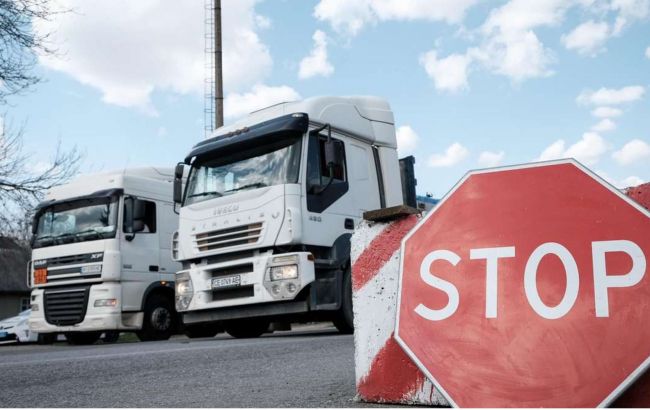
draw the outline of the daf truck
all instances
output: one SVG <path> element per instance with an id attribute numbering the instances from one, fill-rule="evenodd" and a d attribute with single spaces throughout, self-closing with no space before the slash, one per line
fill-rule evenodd
<path id="1" fill-rule="evenodd" d="M 40 334 L 44 340 L 53 341 L 62 332 L 71 344 L 92 344 L 103 334 L 118 335 L 120 331 L 132 331 L 143 341 L 168 339 L 176 327 L 177 317 L 174 307 L 174 278 L 181 265 L 171 260 L 170 244 L 173 232 L 177 229 L 178 219 L 172 199 L 173 169 L 146 167 L 79 177 L 71 183 L 53 188 L 47 194 L 46 200 L 36 207 L 32 233 L 32 258 L 28 268 L 28 279 L 32 290 L 29 329 Z"/>
<path id="2" fill-rule="evenodd" d="M 233 337 L 257 337 L 266 331 L 270 322 L 332 320 L 340 332 L 353 332 L 350 237 L 365 211 L 404 205 L 404 198 L 397 149 L 393 114 L 387 101 L 374 97 L 317 97 L 298 102 L 282 103 L 253 113 L 236 123 L 217 129 L 211 137 L 195 145 L 175 171 L 175 201 L 180 203 L 178 232 L 174 233 L 172 249 L 173 258 L 183 264 L 176 276 L 176 309 L 181 314 L 185 327 L 209 337 L 223 327 Z M 183 192 L 181 180 L 187 167 L 189 175 Z"/>

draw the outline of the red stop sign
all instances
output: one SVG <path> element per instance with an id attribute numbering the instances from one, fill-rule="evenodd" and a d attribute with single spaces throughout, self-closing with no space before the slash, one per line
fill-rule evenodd
<path id="1" fill-rule="evenodd" d="M 395 338 L 425 374 L 430 378 L 453 405 L 464 407 L 591 407 L 608 405 L 644 372 L 650 363 L 650 279 L 647 266 L 650 255 L 650 213 L 573 160 L 567 160 L 469 173 L 403 241 L 396 333 Z"/>

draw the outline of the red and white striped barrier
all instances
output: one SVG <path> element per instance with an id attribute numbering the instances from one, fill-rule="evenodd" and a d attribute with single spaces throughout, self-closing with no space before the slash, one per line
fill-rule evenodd
<path id="1" fill-rule="evenodd" d="M 419 217 L 412 215 L 388 222 L 362 222 L 357 228 L 352 238 L 352 275 L 355 334 L 355 362 L 357 398 L 362 401 L 397 404 L 450 405 L 403 351 L 394 338 L 399 266 L 399 253 L 402 239 L 418 222 Z M 650 373 L 644 375 L 614 403 L 614 407 L 650 407 Z M 628 189 L 624 192 L 645 207 L 650 209 L 650 183 Z"/>
<path id="2" fill-rule="evenodd" d="M 418 217 L 412 215 L 393 221 L 384 223 L 364 221 L 355 231 L 352 240 L 352 276 L 355 329 L 355 368 L 358 399 L 371 402 L 402 404 L 448 405 L 447 402 L 434 386 L 407 356 L 398 345 L 394 338 L 397 289 L 399 266 L 399 252 L 402 239 L 418 221 Z"/>

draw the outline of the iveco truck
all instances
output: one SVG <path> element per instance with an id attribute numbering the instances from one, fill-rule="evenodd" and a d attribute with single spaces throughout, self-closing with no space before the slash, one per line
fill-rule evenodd
<path id="1" fill-rule="evenodd" d="M 297 102 L 279 104 L 253 113 L 236 123 L 217 129 L 211 137 L 197 144 L 175 170 L 175 201 L 181 202 L 178 232 L 173 235 L 172 257 L 183 264 L 176 276 L 176 306 L 187 328 L 210 336 L 223 327 L 233 337 L 257 337 L 267 330 L 269 322 L 331 320 L 341 332 L 352 332 L 350 237 L 363 212 L 404 204 L 393 114 L 388 103 L 376 97 L 320 97 Z M 185 189 L 181 191 L 183 174 L 189 166 L 189 174 Z"/>
<path id="2" fill-rule="evenodd" d="M 121 331 L 135 331 L 140 340 L 160 340 L 169 338 L 176 325 L 177 317 L 174 307 L 174 276 L 181 265 L 171 260 L 171 238 L 179 223 L 172 199 L 174 170 L 149 167 L 133 169 L 80 177 L 71 183 L 51 189 L 45 201 L 38 205 L 33 221 L 32 254 L 28 277 L 32 288 L 29 326 L 31 331 L 52 337 L 62 332 L 72 344 L 87 344 L 95 342 L 102 333 L 114 335 Z"/>

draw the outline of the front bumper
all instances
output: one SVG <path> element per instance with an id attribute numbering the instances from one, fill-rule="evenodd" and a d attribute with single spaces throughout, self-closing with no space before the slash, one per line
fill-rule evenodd
<path id="1" fill-rule="evenodd" d="M 191 300 L 185 308 L 177 303 L 177 310 L 183 314 L 187 314 L 198 311 L 231 307 L 253 305 L 294 300 L 301 292 L 315 280 L 315 268 L 312 254 L 307 252 L 298 252 L 273 255 L 271 251 L 261 253 L 257 252 L 246 257 L 237 259 L 223 260 L 217 263 L 208 264 L 204 261 L 198 264 L 192 264 L 190 268 L 177 273 L 177 286 L 182 277 L 190 278 L 193 291 Z M 288 280 L 270 281 L 270 266 L 278 266 L 277 259 L 294 257 L 298 272 L 298 278 Z M 239 276 L 239 285 L 228 289 L 213 288 L 213 279 Z M 287 292 L 283 286 L 293 283 L 292 292 Z M 274 285 L 279 285 L 282 289 L 277 293 L 273 293 Z"/>
<path id="2" fill-rule="evenodd" d="M 77 332 L 112 330 L 139 330 L 143 324 L 143 312 L 122 312 L 121 301 L 122 293 L 121 284 L 115 283 L 93 284 L 90 288 L 86 313 L 83 320 L 79 323 L 68 326 L 59 326 L 48 323 L 45 316 L 44 295 L 45 289 L 33 289 L 32 294 L 32 305 L 38 305 L 38 310 L 32 309 L 28 322 L 30 331 L 40 333 Z M 109 307 L 95 307 L 94 302 L 99 299 L 117 299 L 117 305 Z"/>

